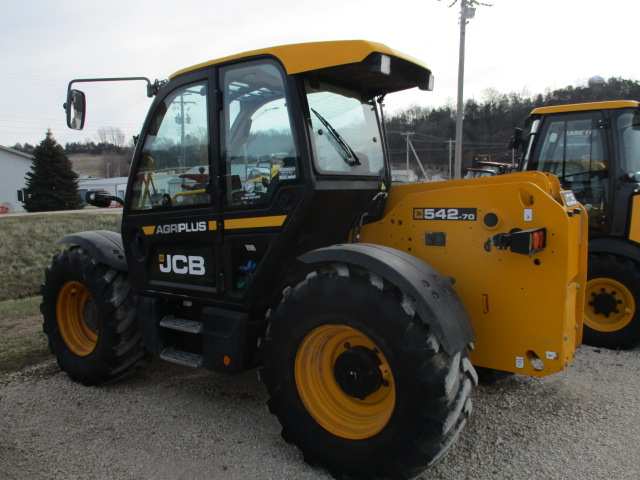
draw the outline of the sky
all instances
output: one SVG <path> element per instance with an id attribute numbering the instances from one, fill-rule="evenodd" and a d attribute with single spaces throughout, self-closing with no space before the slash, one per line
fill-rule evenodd
<path id="1" fill-rule="evenodd" d="M 459 3 L 452 0 L 182 0 L 0 0 L 0 145 L 10 146 L 20 143 L 39 144 L 50 127 L 58 143 L 96 141 L 98 128 L 118 127 L 129 137 L 139 133 L 149 105 L 144 83 L 80 84 L 87 95 L 87 120 L 83 132 L 67 130 L 63 107 L 69 80 L 77 78 L 135 76 L 163 79 L 182 68 L 228 55 L 275 45 L 316 41 L 362 39 L 380 42 L 425 62 L 436 76 L 434 92 L 410 91 L 387 99 L 386 106 L 392 112 L 414 105 L 437 107 L 456 102 L 460 38 Z M 488 0 L 477 6 L 475 17 L 466 26 L 464 96 L 481 102 L 489 92 L 535 94 L 570 85 L 584 85 L 594 75 L 640 80 L 640 63 L 637 58 L 637 22 L 640 15 L 640 0 Z"/>

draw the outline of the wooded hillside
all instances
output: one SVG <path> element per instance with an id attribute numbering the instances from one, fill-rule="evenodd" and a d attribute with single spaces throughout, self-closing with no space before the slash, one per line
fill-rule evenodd
<path id="1" fill-rule="evenodd" d="M 501 94 L 494 90 L 488 90 L 481 102 L 472 99 L 465 101 L 463 132 L 463 169 L 471 166 L 473 155 L 490 155 L 492 160 L 510 163 L 512 152 L 505 147 L 515 127 L 523 127 L 525 120 L 533 109 L 542 106 L 612 100 L 640 100 L 640 82 L 614 77 L 595 85 L 580 87 L 571 86 L 531 96 L 524 96 L 517 93 Z M 412 144 L 425 168 L 447 170 L 449 162 L 449 144 L 453 153 L 454 144 L 447 141 L 455 139 L 456 105 L 451 104 L 435 108 L 413 106 L 387 119 L 387 135 L 392 162 L 399 169 L 406 168 L 407 142 L 403 133 L 413 132 L 410 138 Z M 410 150 L 410 167 L 420 173 L 412 152 Z"/>

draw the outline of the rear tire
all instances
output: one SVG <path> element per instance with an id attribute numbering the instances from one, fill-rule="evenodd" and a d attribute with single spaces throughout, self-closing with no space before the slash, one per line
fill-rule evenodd
<path id="1" fill-rule="evenodd" d="M 609 348 L 632 348 L 640 344 L 640 273 L 638 264 L 629 259 L 609 254 L 591 254 L 588 259 L 588 278 L 586 290 L 583 343 L 594 346 Z"/>
<path id="2" fill-rule="evenodd" d="M 285 291 L 285 297 L 269 318 L 269 326 L 263 343 L 264 363 L 260 376 L 270 395 L 268 406 L 281 422 L 283 439 L 299 447 L 308 463 L 321 465 L 338 478 L 413 478 L 438 461 L 458 437 L 471 412 L 471 389 L 477 378 L 466 349 L 451 356 L 444 351 L 428 326 L 413 313 L 410 299 L 375 275 L 353 269 L 345 275 L 346 266 L 340 266 L 340 275 L 333 268 L 310 276 L 294 288 Z"/>
<path id="3" fill-rule="evenodd" d="M 145 353 L 135 316 L 126 274 L 96 261 L 88 252 L 75 245 L 53 257 L 52 265 L 45 270 L 45 282 L 42 286 L 43 299 L 41 310 L 44 318 L 43 331 L 47 336 L 51 353 L 55 355 L 59 366 L 75 381 L 88 385 L 96 385 L 111 381 L 132 372 L 137 362 L 144 357 Z"/>

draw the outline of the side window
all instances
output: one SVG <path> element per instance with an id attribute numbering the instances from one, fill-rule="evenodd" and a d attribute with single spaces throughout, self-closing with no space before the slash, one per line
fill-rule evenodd
<path id="1" fill-rule="evenodd" d="M 618 138 L 618 143 L 620 150 L 620 163 L 619 167 L 621 170 L 617 175 L 622 175 L 637 182 L 640 177 L 640 112 L 635 111 L 622 110 L 617 116 L 615 122 Z"/>
<path id="2" fill-rule="evenodd" d="M 210 203 L 209 154 L 209 132 L 207 110 L 207 90 L 206 83 L 202 82 L 179 88 L 167 96 L 154 115 L 141 155 L 137 162 L 132 193 L 132 210 L 148 210 L 158 208 L 176 208 L 196 206 Z"/>
<path id="3" fill-rule="evenodd" d="M 297 153 L 291 125 L 284 83 L 280 68 L 272 61 L 265 60 L 246 63 L 221 69 L 222 98 L 223 104 L 221 125 L 225 188 L 225 205 L 234 208 L 249 207 L 266 203 L 280 182 L 298 179 Z"/>

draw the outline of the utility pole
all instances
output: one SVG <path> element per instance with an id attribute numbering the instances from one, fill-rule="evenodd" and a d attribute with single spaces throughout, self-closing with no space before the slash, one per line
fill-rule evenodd
<path id="1" fill-rule="evenodd" d="M 417 163 L 421 170 L 425 179 L 428 179 L 428 175 L 424 168 L 410 139 L 410 136 L 415 134 L 415 132 L 404 132 L 400 134 L 406 138 L 406 152 L 407 172 L 406 170 L 407 177 L 407 181 L 409 181 L 409 148 L 413 153 Z"/>
<path id="2" fill-rule="evenodd" d="M 185 152 L 186 152 L 185 145 L 185 124 L 191 123 L 191 120 L 187 112 L 187 116 L 185 118 L 185 104 L 194 104 L 197 102 L 189 101 L 185 101 L 184 97 L 191 94 L 191 92 L 186 92 L 180 95 L 180 99 L 178 102 L 180 106 L 180 114 L 176 116 L 175 120 L 181 127 L 181 150 L 179 162 L 179 167 L 181 168 L 186 165 Z"/>
<path id="3" fill-rule="evenodd" d="M 405 132 L 400 134 L 404 137 L 405 137 L 406 141 L 406 172 L 407 180 L 409 177 L 409 156 L 410 140 L 410 136 L 414 134 L 416 132 Z"/>
<path id="4" fill-rule="evenodd" d="M 470 6 L 474 0 L 460 0 L 461 11 L 460 12 L 460 35 L 459 56 L 458 79 L 457 106 L 456 129 L 455 159 L 454 166 L 454 179 L 460 179 L 462 174 L 462 150 L 463 128 L 464 98 L 463 94 L 464 76 L 465 41 L 466 29 L 467 20 L 475 17 L 475 7 Z"/>
<path id="5" fill-rule="evenodd" d="M 449 179 L 453 179 L 452 170 L 452 165 L 453 151 L 454 145 L 453 147 L 454 140 L 450 139 L 445 143 L 448 143 L 449 163 L 448 173 L 449 175 Z"/>

